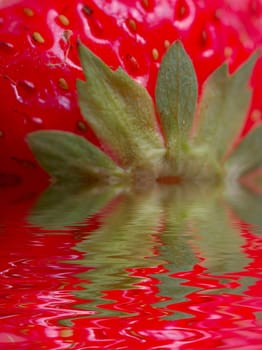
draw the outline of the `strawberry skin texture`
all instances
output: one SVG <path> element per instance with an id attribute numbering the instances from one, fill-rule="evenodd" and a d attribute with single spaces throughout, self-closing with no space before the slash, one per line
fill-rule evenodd
<path id="1" fill-rule="evenodd" d="M 0 8 L 0 164 L 0 185 L 16 185 L 27 182 L 32 186 L 33 182 L 47 181 L 48 177 L 35 160 L 25 141 L 27 134 L 35 130 L 46 129 L 65 130 L 81 135 L 102 148 L 98 140 L 81 115 L 78 105 L 76 90 L 76 79 L 83 78 L 77 51 L 77 40 L 79 39 L 106 62 L 111 68 L 116 69 L 119 65 L 132 77 L 145 86 L 153 97 L 157 72 L 161 59 L 169 44 L 178 38 L 183 42 L 194 63 L 200 87 L 209 74 L 226 59 L 230 57 L 230 66 L 233 71 L 248 55 L 254 47 L 254 43 L 247 35 L 248 31 L 254 35 L 256 21 L 254 17 L 260 9 L 246 3 L 247 10 L 240 12 L 241 24 L 233 26 L 228 23 L 236 11 L 232 4 L 231 8 L 225 1 L 177 0 L 105 1 L 101 0 L 87 1 L 72 0 L 68 1 L 44 1 L 28 0 L 26 1 L 2 1 Z M 256 101 L 262 100 L 258 95 L 254 104 L 256 108 L 256 120 L 260 118 L 259 110 L 261 106 Z M 255 121 L 250 119 L 249 126 Z"/>

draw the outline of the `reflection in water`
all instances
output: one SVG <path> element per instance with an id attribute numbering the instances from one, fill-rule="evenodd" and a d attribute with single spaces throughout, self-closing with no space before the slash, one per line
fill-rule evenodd
<path id="1" fill-rule="evenodd" d="M 105 302 L 102 299 L 102 294 L 106 291 L 113 290 L 134 288 L 136 283 L 140 280 L 130 273 L 132 268 L 143 268 L 157 265 L 158 261 L 154 259 L 154 247 L 156 243 L 154 238 L 161 224 L 161 219 L 163 215 L 161 205 L 159 193 L 150 193 L 146 195 L 138 196 L 130 194 L 122 195 L 118 204 L 108 215 L 104 217 L 100 228 L 90 236 L 88 236 L 77 245 L 75 249 L 85 253 L 84 257 L 78 264 L 91 267 L 89 271 L 79 276 L 85 280 L 90 281 L 90 284 L 84 284 L 85 289 L 77 294 L 84 299 L 92 300 L 95 307 Z M 90 308 L 91 302 L 85 307 Z M 106 315 L 112 312 L 108 309 Z"/>
<path id="2" fill-rule="evenodd" d="M 262 327 L 261 318 L 262 306 L 261 297 L 262 239 L 251 232 L 253 226 L 258 233 L 260 226 L 258 207 L 262 199 L 240 188 L 234 190 L 234 195 L 224 194 L 220 189 L 162 186 L 156 187 L 146 193 L 133 193 L 116 189 L 83 189 L 70 188 L 69 196 L 65 196 L 63 187 L 55 186 L 44 193 L 28 217 L 29 224 L 24 220 L 13 225 L 2 224 L 0 235 L 2 249 L 1 262 L 2 281 L 0 291 L 3 300 L 2 307 L 0 342 L 7 350 L 12 341 L 20 349 L 42 348 L 55 349 L 100 349 L 104 348 L 121 349 L 139 348 L 144 349 L 191 349 L 216 348 L 233 349 L 245 347 L 248 343 L 249 349 L 260 349 Z M 253 207 L 252 216 L 245 213 Z"/>

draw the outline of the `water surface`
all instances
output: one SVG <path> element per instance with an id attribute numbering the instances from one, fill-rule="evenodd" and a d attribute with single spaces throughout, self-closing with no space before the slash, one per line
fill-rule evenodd
<path id="1" fill-rule="evenodd" d="M 23 196 L 17 200 L 3 196 L 0 224 L 0 269 L 1 273 L 0 288 L 1 297 L 0 340 L 1 349 L 155 349 L 159 350 L 168 349 L 234 349 L 261 350 L 262 338 L 262 225 L 260 216 L 261 198 L 240 188 L 232 195 L 224 194 L 220 189 L 169 187 L 154 188 L 147 193 L 133 193 L 111 189 L 68 189 L 66 196 L 62 187 L 58 186 L 48 190 L 36 201 L 29 196 Z"/>

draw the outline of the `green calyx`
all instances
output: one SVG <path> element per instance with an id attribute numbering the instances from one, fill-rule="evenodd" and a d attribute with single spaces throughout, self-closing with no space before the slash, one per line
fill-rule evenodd
<path id="1" fill-rule="evenodd" d="M 177 40 L 168 50 L 161 63 L 156 88 L 156 108 L 162 125 L 158 125 L 154 103 L 146 89 L 132 79 L 121 69 L 113 71 L 87 48 L 80 43 L 79 53 L 86 80 L 77 82 L 79 104 L 83 115 L 104 146 L 105 153 L 84 138 L 68 132 L 56 131 L 38 131 L 29 135 L 28 142 L 36 158 L 49 174 L 59 182 L 83 182 L 88 184 L 101 183 L 127 185 L 134 184 L 144 188 L 149 184 L 173 178 L 177 182 L 184 181 L 197 182 L 201 181 L 218 182 L 223 178 L 229 180 L 239 178 L 262 165 L 262 126 L 258 127 L 247 136 L 236 149 L 229 153 L 232 142 L 239 132 L 249 107 L 251 93 L 248 83 L 256 58 L 255 54 L 233 74 L 229 75 L 227 65 L 221 65 L 207 80 L 199 103 L 197 106 L 198 90 L 197 81 L 193 65 L 181 43 Z"/>

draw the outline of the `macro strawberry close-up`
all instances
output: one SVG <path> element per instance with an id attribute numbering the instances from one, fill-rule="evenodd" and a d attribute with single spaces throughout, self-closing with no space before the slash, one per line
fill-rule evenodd
<path id="1" fill-rule="evenodd" d="M 261 346 L 261 305 L 262 112 L 262 0 L 0 0 L 0 246 L 0 293 L 2 297 L 0 312 L 0 348 L 6 350 L 64 349 L 167 350 L 237 349 L 259 350 Z"/>
<path id="2" fill-rule="evenodd" d="M 19 1 L 2 1 L 0 5 L 0 92 L 1 108 L 0 131 L 0 181 L 2 185 L 10 186 L 29 181 L 31 187 L 36 179 L 47 180 L 47 175 L 42 170 L 28 146 L 26 139 L 31 132 L 42 129 L 67 131 L 82 136 L 103 149 L 104 145 L 80 111 L 76 87 L 76 79 L 84 79 L 76 43 L 80 41 L 114 70 L 120 67 L 131 77 L 147 89 L 150 95 L 155 98 L 156 79 L 161 61 L 169 46 L 176 40 L 181 41 L 191 59 L 195 69 L 199 87 L 197 96 L 201 95 L 203 83 L 214 70 L 226 61 L 232 73 L 246 60 L 259 44 L 259 17 L 262 11 L 259 1 L 244 1 L 241 6 L 235 1 L 210 1 L 175 0 L 155 1 L 151 0 L 131 1 L 38 1 Z M 258 76 L 261 69 L 258 61 L 255 75 L 251 83 L 254 91 L 247 123 L 243 127 L 245 133 L 261 119 L 261 102 Z"/>

